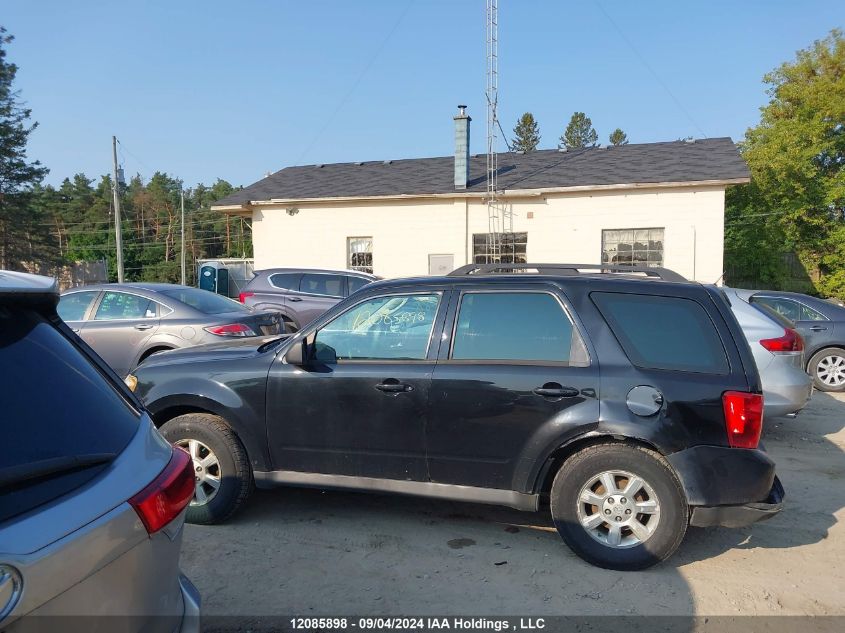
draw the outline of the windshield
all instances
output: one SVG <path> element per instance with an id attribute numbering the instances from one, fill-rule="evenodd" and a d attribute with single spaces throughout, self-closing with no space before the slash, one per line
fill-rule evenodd
<path id="1" fill-rule="evenodd" d="M 182 287 L 171 288 L 173 289 L 160 290 L 161 294 L 179 301 L 205 314 L 218 314 L 230 312 L 250 312 L 249 308 L 233 300 L 202 289 Z"/>

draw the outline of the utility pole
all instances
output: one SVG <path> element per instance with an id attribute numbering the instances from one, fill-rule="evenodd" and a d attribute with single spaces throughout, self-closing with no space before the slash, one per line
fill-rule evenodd
<path id="1" fill-rule="evenodd" d="M 113 136 L 113 186 L 115 219 L 117 273 L 118 283 L 124 283 L 124 271 L 122 245 L 121 218 L 118 172 L 117 151 L 117 141 L 116 136 Z"/>
<path id="2" fill-rule="evenodd" d="M 181 192 L 181 284 L 186 286 L 186 255 L 185 224 L 184 190 L 182 187 Z"/>

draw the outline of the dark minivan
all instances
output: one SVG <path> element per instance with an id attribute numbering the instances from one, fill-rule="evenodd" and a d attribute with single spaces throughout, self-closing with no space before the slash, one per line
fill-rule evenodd
<path id="1" fill-rule="evenodd" d="M 566 264 L 493 264 L 467 266 L 447 276 L 372 282 L 292 336 L 179 351 L 149 361 L 137 370 L 137 390 L 168 440 L 194 448 L 196 465 L 212 464 L 220 486 L 200 484 L 188 520 L 209 523 L 225 520 L 243 504 L 253 486 L 291 485 L 400 493 L 502 505 L 533 512 L 548 504 L 558 532 L 579 556 L 598 566 L 624 570 L 644 568 L 670 556 L 680 544 L 688 526 L 740 526 L 771 517 L 781 509 L 783 493 L 772 461 L 760 446 L 764 399 L 752 353 L 723 293 L 659 268 Z"/>

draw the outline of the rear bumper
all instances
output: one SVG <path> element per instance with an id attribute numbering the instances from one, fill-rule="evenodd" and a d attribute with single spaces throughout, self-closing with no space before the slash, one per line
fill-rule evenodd
<path id="1" fill-rule="evenodd" d="M 768 497 L 764 501 L 739 505 L 717 506 L 707 507 L 703 506 L 693 507 L 691 512 L 690 525 L 700 527 L 720 526 L 734 528 L 747 526 L 757 522 L 769 519 L 781 511 L 783 506 L 784 488 L 776 476 Z"/>
<path id="2" fill-rule="evenodd" d="M 666 457 L 680 479 L 690 506 L 729 506 L 760 502 L 767 499 L 775 481 L 775 464 L 763 449 L 744 449 L 703 445 L 693 447 L 671 454 Z"/>
<path id="3" fill-rule="evenodd" d="M 787 364 L 779 364 L 775 361 L 761 376 L 763 382 L 764 404 L 764 418 L 771 418 L 796 413 L 805 407 L 811 397 L 813 385 L 812 379 L 802 368 Z"/>
<path id="4" fill-rule="evenodd" d="M 179 579 L 179 585 L 182 595 L 184 606 L 184 611 L 182 620 L 177 630 L 178 633 L 199 633 L 201 629 L 200 625 L 201 597 L 199 592 L 193 584 L 184 574 L 180 574 Z"/>

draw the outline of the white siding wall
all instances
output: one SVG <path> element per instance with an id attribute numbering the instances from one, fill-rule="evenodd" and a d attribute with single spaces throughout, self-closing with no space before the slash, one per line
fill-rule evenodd
<path id="1" fill-rule="evenodd" d="M 428 254 L 453 254 L 456 267 L 472 261 L 472 233 L 486 233 L 488 225 L 486 206 L 478 199 L 440 199 L 357 203 L 297 204 L 299 213 L 290 217 L 284 207 L 263 206 L 254 210 L 253 225 L 256 269 L 281 266 L 332 268 L 346 268 L 346 237 L 369 236 L 373 238 L 374 273 L 386 277 L 428 274 Z M 715 282 L 722 274 L 724 213 L 724 187 L 702 188 L 636 189 L 556 194 L 513 200 L 514 230 L 528 232 L 528 261 L 595 263 L 600 261 L 602 229 L 665 227 L 664 265 L 690 278 L 709 283 Z"/>

